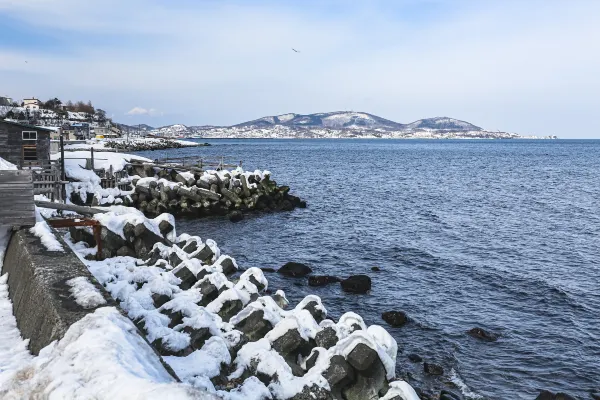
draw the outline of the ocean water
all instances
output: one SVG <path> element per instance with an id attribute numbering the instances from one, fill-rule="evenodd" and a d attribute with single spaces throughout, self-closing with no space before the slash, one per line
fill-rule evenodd
<path id="1" fill-rule="evenodd" d="M 500 399 L 534 399 L 541 389 L 560 391 L 588 400 L 590 390 L 600 390 L 600 141 L 557 140 L 553 141 L 508 140 L 504 141 L 334 140 L 207 140 L 214 146 L 140 153 L 152 158 L 168 155 L 224 156 L 227 160 L 243 160 L 245 169 L 269 169 L 277 183 L 290 185 L 293 193 L 308 201 L 308 208 L 286 213 L 249 215 L 237 225 L 221 218 L 179 221 L 177 230 L 216 240 L 223 251 L 233 256 L 242 267 L 278 267 L 289 261 L 308 263 L 316 273 L 344 276 L 362 273 L 372 276 L 373 290 L 367 295 L 344 294 L 337 285 L 311 289 L 303 279 L 280 278 L 277 274 L 267 274 L 272 290 L 283 289 L 294 304 L 310 292 L 319 295 L 333 317 L 355 310 L 369 323 L 385 325 L 399 343 L 398 373 L 422 388 L 440 383 L 423 375 L 422 364 L 411 363 L 405 356 L 415 352 L 425 360 L 442 364 L 446 372 L 442 381 L 453 382 L 467 398 Z M 380 318 L 382 311 L 404 310 L 413 321 L 401 328 L 389 328 Z M 473 339 L 465 333 L 476 325 L 500 334 L 498 342 L 488 343 Z M 381 272 L 371 272 L 373 265 L 381 268 Z"/>

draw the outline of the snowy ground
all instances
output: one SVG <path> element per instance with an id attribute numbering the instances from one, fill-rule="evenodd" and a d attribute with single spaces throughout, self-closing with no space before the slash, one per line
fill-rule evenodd
<path id="1" fill-rule="evenodd" d="M 107 142 L 121 142 L 125 143 L 127 139 L 120 138 L 118 139 L 92 139 L 85 142 L 87 143 L 68 144 L 64 145 L 66 150 L 86 149 L 94 148 L 94 150 L 112 150 L 111 148 L 106 146 Z M 130 138 L 128 143 L 133 144 L 151 144 L 155 143 L 158 144 L 166 140 L 175 142 L 185 147 L 193 147 L 198 146 L 198 143 L 190 141 L 170 139 L 171 138 Z"/>

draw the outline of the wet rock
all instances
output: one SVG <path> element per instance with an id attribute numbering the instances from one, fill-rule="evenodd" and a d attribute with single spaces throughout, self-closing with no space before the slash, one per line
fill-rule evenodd
<path id="1" fill-rule="evenodd" d="M 462 400 L 461 396 L 453 392 L 447 390 L 443 390 L 440 392 L 440 396 L 439 399 L 442 400 Z"/>
<path id="2" fill-rule="evenodd" d="M 394 327 L 400 327 L 406 324 L 409 320 L 405 312 L 401 311 L 389 311 L 382 314 L 382 318 L 385 322 Z"/>
<path id="3" fill-rule="evenodd" d="M 381 269 L 379 267 L 375 266 L 374 266 L 370 269 L 375 272 L 381 271 Z"/>
<path id="4" fill-rule="evenodd" d="M 277 272 L 274 268 L 264 267 L 259 268 L 264 272 L 270 272 L 268 273 Z"/>
<path id="5" fill-rule="evenodd" d="M 424 372 L 431 375 L 443 375 L 444 371 L 442 367 L 438 364 L 430 363 L 425 362 L 423 366 L 424 366 Z"/>
<path id="6" fill-rule="evenodd" d="M 371 280 L 369 276 L 365 275 L 355 275 L 348 277 L 350 278 L 341 281 L 341 286 L 344 291 L 352 293 L 356 293 L 361 294 L 366 293 L 371 290 Z"/>
<path id="7" fill-rule="evenodd" d="M 560 392 L 555 395 L 554 400 L 575 400 L 577 399 L 565 393 Z"/>
<path id="8" fill-rule="evenodd" d="M 498 335 L 492 332 L 489 332 L 481 328 L 477 327 L 475 327 L 468 331 L 467 334 L 477 339 L 483 340 L 484 341 L 493 342 L 497 340 L 498 339 Z"/>
<path id="9" fill-rule="evenodd" d="M 339 339 L 335 330 L 331 327 L 327 327 L 316 334 L 315 339 L 316 345 L 323 348 L 328 349 L 336 345 Z"/>
<path id="10" fill-rule="evenodd" d="M 409 354 L 408 353 L 407 357 L 410 361 L 414 363 L 418 363 L 422 362 L 422 358 L 418 355 L 413 353 Z"/>
<path id="11" fill-rule="evenodd" d="M 325 275 L 326 276 L 309 276 L 308 279 L 308 285 L 311 286 L 324 286 L 328 284 L 340 282 L 342 280 L 338 278 L 337 277 Z"/>
<path id="12" fill-rule="evenodd" d="M 244 219 L 244 215 L 239 211 L 232 211 L 228 216 L 228 217 L 231 222 L 238 222 Z"/>
<path id="13" fill-rule="evenodd" d="M 136 258 L 136 254 L 134 250 L 127 246 L 123 246 L 117 250 L 116 255 L 124 257 L 127 256 Z"/>
<path id="14" fill-rule="evenodd" d="M 535 400 L 554 400 L 555 396 L 554 393 L 551 392 L 546 390 L 542 390 Z"/>
<path id="15" fill-rule="evenodd" d="M 285 276 L 294 277 L 303 277 L 311 273 L 312 273 L 312 269 L 306 265 L 301 263 L 292 262 L 288 262 L 277 271 L 279 273 Z"/>
<path id="16" fill-rule="evenodd" d="M 600 392 L 594 392 L 590 394 L 592 398 L 592 399 L 596 400 L 600 400 Z"/>

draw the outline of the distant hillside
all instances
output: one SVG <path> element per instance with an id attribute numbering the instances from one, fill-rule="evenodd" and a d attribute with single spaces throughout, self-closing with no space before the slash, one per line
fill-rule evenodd
<path id="1" fill-rule="evenodd" d="M 350 112 L 340 111 L 342 112 L 319 113 L 315 114 L 303 115 L 293 113 L 274 116 L 265 117 L 255 120 L 235 125 L 233 127 L 245 127 L 252 126 L 263 127 L 277 125 L 292 127 L 311 128 L 354 129 L 378 129 L 393 130 L 402 129 L 404 125 L 371 114 L 359 112 Z"/>

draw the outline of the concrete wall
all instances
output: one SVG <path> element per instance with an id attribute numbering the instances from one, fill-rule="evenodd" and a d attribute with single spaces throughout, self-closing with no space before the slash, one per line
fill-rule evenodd
<path id="1" fill-rule="evenodd" d="M 41 244 L 40 240 L 25 229 L 13 233 L 6 252 L 2 274 L 8 273 L 9 294 L 13 304 L 13 310 L 19 328 L 23 337 L 30 339 L 29 349 L 34 354 L 38 354 L 41 349 L 53 341 L 62 338 L 67 329 L 75 322 L 94 310 L 81 308 L 70 296 L 70 286 L 65 282 L 75 277 L 85 276 L 98 287 L 106 300 L 108 306 L 116 306 L 115 302 L 98 283 L 78 257 L 72 253 L 67 245 L 63 242 L 64 252 L 50 252 Z"/>

